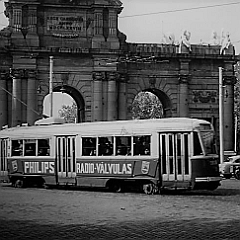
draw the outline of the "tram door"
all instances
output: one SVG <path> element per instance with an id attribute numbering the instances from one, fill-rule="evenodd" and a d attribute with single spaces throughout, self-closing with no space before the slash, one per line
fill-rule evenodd
<path id="1" fill-rule="evenodd" d="M 71 136 L 67 135 L 69 136 L 56 136 L 56 151 L 55 166 L 57 167 L 56 176 L 57 183 L 61 184 L 69 184 L 67 183 L 73 184 L 75 183 L 76 171 L 76 165 L 75 146 L 76 136 Z"/>
<path id="2" fill-rule="evenodd" d="M 168 181 L 181 182 L 190 180 L 190 172 L 191 164 L 189 156 L 190 156 L 190 133 L 165 133 L 160 135 L 160 157 L 161 163 L 162 177 L 163 181 Z"/>
<path id="3" fill-rule="evenodd" d="M 0 181 L 6 181 L 8 180 L 7 163 L 7 153 L 8 143 L 8 139 L 0 139 Z"/>

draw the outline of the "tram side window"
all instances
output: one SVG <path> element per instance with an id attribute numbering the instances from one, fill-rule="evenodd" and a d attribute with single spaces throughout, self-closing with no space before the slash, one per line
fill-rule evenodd
<path id="1" fill-rule="evenodd" d="M 12 140 L 12 156 L 22 156 L 23 154 L 23 140 Z"/>
<path id="2" fill-rule="evenodd" d="M 101 156 L 108 156 L 113 154 L 113 137 L 99 137 L 98 140 L 98 155 Z"/>
<path id="3" fill-rule="evenodd" d="M 116 137 L 116 155 L 131 155 L 131 137 L 129 136 L 126 136 L 122 137 Z"/>
<path id="4" fill-rule="evenodd" d="M 88 137 L 83 137 L 82 140 L 82 155 L 85 156 L 96 156 L 96 138 Z"/>
<path id="5" fill-rule="evenodd" d="M 203 154 L 200 142 L 199 137 L 197 132 L 194 132 L 193 139 L 194 137 L 194 147 L 193 145 L 194 149 L 194 156 L 198 155 L 202 155 Z"/>
<path id="6" fill-rule="evenodd" d="M 133 140 L 134 142 L 133 141 L 134 147 L 134 153 L 132 154 L 137 155 L 150 155 L 151 137 L 149 136 L 134 136 Z"/>
<path id="7" fill-rule="evenodd" d="M 24 142 L 24 156 L 36 156 L 36 140 L 26 139 Z"/>
<path id="8" fill-rule="evenodd" d="M 49 139 L 38 139 L 38 156 L 49 156 L 50 154 L 50 152 Z"/>

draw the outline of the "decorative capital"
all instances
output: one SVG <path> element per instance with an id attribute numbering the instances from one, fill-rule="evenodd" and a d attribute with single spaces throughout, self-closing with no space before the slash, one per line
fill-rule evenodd
<path id="1" fill-rule="evenodd" d="M 28 78 L 32 78 L 32 79 L 36 78 L 36 75 L 37 73 L 35 69 L 28 69 L 27 71 L 26 69 L 26 74 Z"/>
<path id="2" fill-rule="evenodd" d="M 10 73 L 11 77 L 18 79 L 25 78 L 29 77 L 28 76 L 28 73 L 26 69 L 10 69 Z"/>
<path id="3" fill-rule="evenodd" d="M 97 72 L 93 72 L 93 80 L 96 81 L 103 81 L 105 77 L 105 72 L 95 71 Z"/>
<path id="4" fill-rule="evenodd" d="M 187 74 L 180 74 L 178 80 L 179 80 L 179 84 L 188 84 L 191 78 L 191 76 Z"/>
<path id="5" fill-rule="evenodd" d="M 119 76 L 119 81 L 123 83 L 129 82 L 128 81 L 129 79 L 127 74 L 125 73 L 120 73 Z"/>
<path id="6" fill-rule="evenodd" d="M 223 79 L 223 85 L 234 85 L 237 81 L 237 80 L 236 76 L 224 76 Z"/>
<path id="7" fill-rule="evenodd" d="M 0 79 L 5 79 L 5 80 L 9 78 L 9 76 L 10 76 L 8 71 L 2 70 L 0 72 Z"/>
<path id="8" fill-rule="evenodd" d="M 109 81 L 114 81 L 115 80 L 116 81 L 117 80 L 119 76 L 117 75 L 120 75 L 116 72 L 106 72 L 106 76 Z"/>

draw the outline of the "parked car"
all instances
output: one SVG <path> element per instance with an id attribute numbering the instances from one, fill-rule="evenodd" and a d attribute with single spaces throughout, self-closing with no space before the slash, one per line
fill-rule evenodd
<path id="1" fill-rule="evenodd" d="M 229 178 L 234 177 L 239 180 L 240 180 L 240 155 L 235 155 L 237 156 L 231 156 L 226 159 L 223 163 L 219 164 L 219 169 L 221 176 L 222 176 L 227 179 L 231 179 Z"/>

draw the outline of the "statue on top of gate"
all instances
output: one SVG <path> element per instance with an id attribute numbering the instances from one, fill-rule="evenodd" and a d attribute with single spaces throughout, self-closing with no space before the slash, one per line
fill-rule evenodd
<path id="1" fill-rule="evenodd" d="M 180 41 L 180 45 L 179 52 L 182 53 L 191 53 L 192 49 L 191 50 L 191 45 L 190 40 L 191 34 L 188 30 L 184 30 L 181 37 Z"/>
<path id="2" fill-rule="evenodd" d="M 232 48 L 233 50 L 233 45 L 232 45 L 230 37 L 230 33 L 228 32 L 224 33 L 226 32 L 222 31 L 221 40 L 221 45 L 220 54 L 224 54 L 230 51 L 230 53 Z"/>

